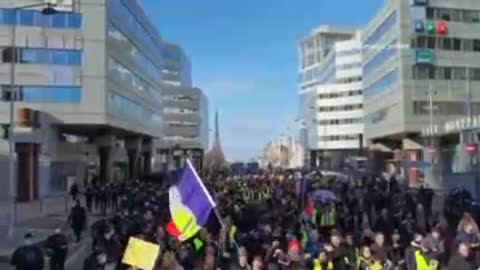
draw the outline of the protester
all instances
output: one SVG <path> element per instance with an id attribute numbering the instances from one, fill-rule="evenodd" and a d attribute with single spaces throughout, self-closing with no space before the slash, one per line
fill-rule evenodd
<path id="1" fill-rule="evenodd" d="M 32 245 L 32 234 L 28 233 L 24 237 L 24 245 L 16 249 L 13 254 L 11 258 L 10 264 L 15 267 L 16 270 L 43 270 L 44 266 L 44 258 L 42 250 L 39 247 Z"/>
<path id="2" fill-rule="evenodd" d="M 67 257 L 68 251 L 68 241 L 66 236 L 62 233 L 60 228 L 57 228 L 54 234 L 47 238 L 45 245 L 49 258 L 50 270 L 64 270 L 65 265 L 65 261 Z"/>
<path id="3" fill-rule="evenodd" d="M 458 244 L 458 248 L 456 254 L 453 255 L 449 263 L 448 268 L 448 269 L 459 270 L 472 270 L 476 269 L 473 262 L 469 259 L 470 253 L 470 249 L 469 244 L 468 244 L 461 242 Z"/>
<path id="4" fill-rule="evenodd" d="M 79 243 L 81 239 L 81 235 L 83 231 L 86 227 L 87 218 L 86 213 L 86 211 L 84 207 L 82 207 L 79 200 L 77 200 L 75 206 L 71 209 L 69 217 L 69 222 L 72 228 L 76 238 L 76 242 Z"/>

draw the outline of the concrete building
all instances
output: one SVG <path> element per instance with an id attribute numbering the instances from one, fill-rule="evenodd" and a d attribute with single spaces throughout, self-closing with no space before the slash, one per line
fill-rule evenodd
<path id="1" fill-rule="evenodd" d="M 208 112 L 208 102 L 207 98 L 201 89 L 192 87 L 191 78 L 191 66 L 187 56 L 183 49 L 178 45 L 170 43 L 165 43 L 163 49 L 163 66 L 162 70 L 163 74 L 162 78 L 164 85 L 162 97 L 163 103 L 164 136 L 157 142 L 156 148 L 161 157 L 155 163 L 155 169 L 163 171 L 174 169 L 182 168 L 186 158 L 190 158 L 198 168 L 203 168 L 203 159 L 205 152 L 208 148 L 208 142 L 209 128 L 208 121 L 209 117 Z"/>
<path id="2" fill-rule="evenodd" d="M 446 144 L 459 146 L 470 140 L 476 140 L 476 136 L 465 137 L 465 133 L 458 133 L 445 140 L 421 139 L 420 132 L 426 127 L 430 127 L 434 130 L 435 125 L 471 115 L 480 113 L 480 92 L 475 91 L 480 85 L 480 2 L 475 0 L 410 0 L 389 0 L 382 9 L 366 28 L 363 35 L 364 58 L 363 73 L 365 110 L 366 118 L 365 136 L 370 142 L 383 145 L 392 150 L 398 149 L 392 161 L 393 165 L 402 170 L 412 183 L 418 183 L 425 175 L 426 171 L 418 166 L 404 166 L 405 161 L 413 163 L 423 160 L 433 161 L 425 146 L 436 145 L 442 146 Z M 461 145 L 447 155 L 460 157 L 465 156 L 465 151 Z M 440 178 L 431 174 L 429 182 L 432 186 L 441 187 Z M 444 162 L 451 162 L 452 157 L 443 157 Z"/>
<path id="3" fill-rule="evenodd" d="M 162 95 L 163 87 L 163 41 L 158 31 L 152 24 L 136 1 L 124 0 L 63 1 L 62 11 L 50 16 L 43 15 L 39 9 L 24 9 L 14 12 L 13 8 L 40 2 L 28 0 L 0 0 L 0 45 L 2 49 L 0 68 L 0 81 L 4 101 L 0 103 L 0 123 L 7 127 L 9 122 L 10 85 L 15 85 L 15 142 L 17 177 L 17 199 L 23 202 L 57 192 L 64 192 L 73 181 L 84 181 L 96 174 L 101 182 L 121 178 L 136 178 L 145 173 L 150 172 L 155 154 L 154 141 L 164 135 Z M 7 140 L 1 140 L 1 153 L 8 153 Z M 18 60 L 10 76 L 14 55 Z M 3 185 L 7 187 L 7 177 L 4 172 Z"/>
<path id="4" fill-rule="evenodd" d="M 281 138 L 281 139 L 275 142 L 270 142 L 266 145 L 260 158 L 260 166 L 263 168 L 268 168 L 269 166 L 278 167 L 286 169 L 296 169 L 304 167 L 304 150 L 300 143 L 291 136 Z"/>
<path id="5" fill-rule="evenodd" d="M 301 70 L 302 78 L 300 86 L 301 111 L 305 126 L 303 141 L 309 151 L 310 165 L 314 167 L 320 166 L 326 169 L 342 169 L 346 157 L 359 155 L 360 151 L 363 147 L 363 118 L 362 73 L 362 58 L 360 32 L 350 31 L 345 30 L 341 31 L 326 27 L 322 27 L 323 31 L 316 31 L 300 43 L 302 63 Z M 312 65 L 311 57 L 312 53 L 307 53 L 312 50 L 318 52 Z M 317 49 L 309 49 L 309 44 L 317 46 Z"/>

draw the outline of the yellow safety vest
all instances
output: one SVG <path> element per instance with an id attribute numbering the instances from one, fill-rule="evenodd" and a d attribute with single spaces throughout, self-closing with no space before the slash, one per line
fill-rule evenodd
<path id="1" fill-rule="evenodd" d="M 359 258 L 358 269 L 363 261 L 367 266 L 368 264 L 369 270 L 383 270 L 383 266 L 377 261 L 373 261 L 365 259 L 366 258 L 359 257 Z"/>
<path id="2" fill-rule="evenodd" d="M 235 238 L 237 231 L 237 227 L 234 225 L 232 225 L 229 232 L 229 240 L 231 244 L 233 244 L 235 240 Z"/>
<path id="3" fill-rule="evenodd" d="M 425 256 L 420 250 L 416 250 L 418 251 L 415 251 L 415 258 L 416 266 L 416 270 L 430 270 L 430 267 L 429 262 Z"/>
<path id="4" fill-rule="evenodd" d="M 323 269 L 323 268 L 319 259 L 315 259 L 314 262 L 314 266 L 313 270 L 333 270 L 334 268 L 334 266 L 332 262 L 328 262 L 327 269 Z"/>

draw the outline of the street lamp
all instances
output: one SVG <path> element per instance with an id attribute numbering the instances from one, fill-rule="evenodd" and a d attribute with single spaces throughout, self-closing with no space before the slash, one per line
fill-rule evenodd
<path id="1" fill-rule="evenodd" d="M 42 10 L 42 14 L 47 16 L 56 14 L 57 11 L 52 3 L 39 3 L 12 8 L 14 23 L 12 24 L 11 47 L 12 56 L 11 57 L 10 73 L 9 106 L 10 115 L 9 116 L 9 134 L 8 138 L 9 144 L 9 181 L 10 203 L 10 211 L 8 231 L 8 237 L 11 238 L 13 237 L 16 215 L 15 203 L 16 197 L 15 193 L 16 191 L 16 181 L 14 177 L 15 169 L 15 165 L 14 154 L 15 150 L 14 133 L 14 107 L 15 99 L 18 93 L 14 92 L 15 86 L 15 70 L 17 58 L 16 39 L 16 33 L 17 15 L 19 10 L 38 7 L 44 7 Z"/>

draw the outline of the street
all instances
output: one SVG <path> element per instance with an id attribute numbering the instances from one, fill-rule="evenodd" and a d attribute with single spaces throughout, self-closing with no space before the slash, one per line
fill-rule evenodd
<path id="1" fill-rule="evenodd" d="M 66 263 L 66 270 L 82 270 L 83 262 L 88 255 L 90 251 L 91 241 L 90 237 L 83 239 L 80 244 L 70 244 L 69 249 L 69 254 Z M 14 268 L 5 262 L 0 262 L 0 270 L 14 270 Z M 45 270 L 49 270 L 50 268 L 48 264 L 48 259 L 46 256 L 45 261 Z"/>

